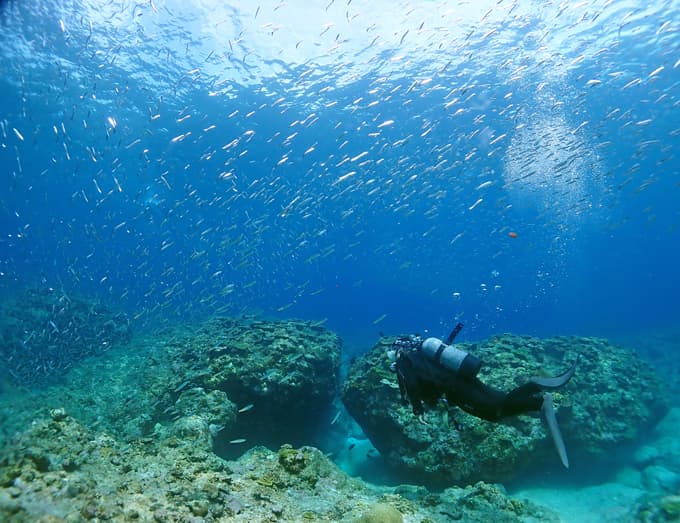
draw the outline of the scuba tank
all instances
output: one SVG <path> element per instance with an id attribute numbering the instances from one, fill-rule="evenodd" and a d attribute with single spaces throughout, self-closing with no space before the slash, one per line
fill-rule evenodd
<path id="1" fill-rule="evenodd" d="M 480 359 L 452 345 L 455 338 L 462 328 L 464 324 L 458 323 L 447 338 L 446 342 L 434 337 L 428 338 L 421 343 L 420 350 L 437 363 L 465 377 L 474 378 L 478 374 L 482 363 Z"/>
<path id="2" fill-rule="evenodd" d="M 416 350 L 424 353 L 427 358 L 444 367 L 464 377 L 475 378 L 479 371 L 482 363 L 480 359 L 452 345 L 455 338 L 464 325 L 459 322 L 452 331 L 445 342 L 437 338 L 431 337 L 424 340 L 418 335 L 404 336 L 397 338 L 387 356 L 392 360 L 391 369 L 396 371 L 396 355 L 399 350 Z"/>

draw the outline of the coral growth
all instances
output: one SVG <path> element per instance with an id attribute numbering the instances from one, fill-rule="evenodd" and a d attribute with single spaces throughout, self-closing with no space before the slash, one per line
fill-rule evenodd
<path id="1" fill-rule="evenodd" d="M 424 482 L 468 484 L 479 480 L 501 482 L 513 478 L 532 463 L 553 462 L 559 466 L 538 414 L 519 416 L 494 425 L 455 408 L 430 410 L 426 415 L 427 425 L 416 422 L 409 406 L 402 404 L 395 376 L 390 371 L 385 352 L 395 338 L 384 338 L 353 366 L 344 385 L 343 402 L 387 462 Z M 618 444 L 632 441 L 661 418 L 666 408 L 660 381 L 635 353 L 614 346 L 601 339 L 585 338 L 555 338 L 542 340 L 526 336 L 504 335 L 476 344 L 461 344 L 460 348 L 473 353 L 485 362 L 479 377 L 485 382 L 503 390 L 510 390 L 535 375 L 554 375 L 562 371 L 580 354 L 577 371 L 570 383 L 555 395 L 559 421 L 570 452 L 594 456 L 601 455 Z"/>
<path id="2" fill-rule="evenodd" d="M 478 485 L 473 489 L 448 489 L 440 494 L 432 494 L 421 488 L 399 487 L 374 487 L 347 477 L 316 448 L 284 446 L 276 453 L 261 447 L 254 448 L 235 461 L 225 461 L 196 443 L 191 434 L 160 434 L 125 444 L 105 433 L 88 430 L 61 409 L 54 418 L 35 420 L 32 426 L 0 450 L 0 520 L 20 523 L 38 521 L 199 521 L 264 523 L 268 522 L 335 521 L 345 523 L 402 521 L 401 514 L 407 514 L 411 521 L 445 523 L 455 511 L 457 521 L 482 521 L 491 516 L 495 521 L 513 523 L 532 517 L 548 522 L 558 520 L 553 513 L 529 503 L 511 501 L 495 487 Z"/>

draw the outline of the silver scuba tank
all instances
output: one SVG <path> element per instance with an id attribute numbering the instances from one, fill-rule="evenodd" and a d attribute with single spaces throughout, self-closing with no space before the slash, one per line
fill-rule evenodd
<path id="1" fill-rule="evenodd" d="M 480 359 L 452 345 L 447 345 L 437 338 L 431 337 L 424 340 L 419 348 L 427 357 L 458 374 L 468 377 L 475 377 L 478 373 L 482 363 Z"/>

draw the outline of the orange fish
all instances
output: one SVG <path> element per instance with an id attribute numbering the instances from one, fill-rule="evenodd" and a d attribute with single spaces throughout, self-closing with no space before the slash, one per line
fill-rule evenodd
<path id="1" fill-rule="evenodd" d="M 518 236 L 518 234 L 516 232 L 512 231 L 508 233 L 508 236 L 512 238 L 517 238 Z"/>

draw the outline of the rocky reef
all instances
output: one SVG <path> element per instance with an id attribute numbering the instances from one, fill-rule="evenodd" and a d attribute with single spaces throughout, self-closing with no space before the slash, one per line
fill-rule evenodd
<path id="1" fill-rule="evenodd" d="M 49 403 L 65 406 L 72 415 L 89 426 L 96 426 L 123 440 L 130 441 L 148 436 L 160 426 L 167 426 L 188 418 L 202 420 L 213 434 L 216 450 L 225 455 L 238 455 L 251 446 L 259 443 L 275 448 L 286 442 L 297 444 L 313 442 L 315 433 L 326 419 L 323 415 L 337 395 L 341 344 L 339 337 L 324 328 L 302 321 L 265 321 L 248 318 L 229 319 L 219 318 L 194 326 L 185 326 L 133 339 L 127 346 L 113 349 L 97 358 L 90 358 L 69 371 L 65 383 L 53 385 L 47 392 L 32 391 L 24 401 L 18 395 L 10 412 L 0 406 L 0 440 L 23 426 L 36 404 L 39 415 L 47 415 Z"/>
<path id="2" fill-rule="evenodd" d="M 276 452 L 257 446 L 235 461 L 222 460 L 210 451 L 210 433 L 195 426 L 196 430 L 163 430 L 130 443 L 121 442 L 107 433 L 86 429 L 61 408 L 54 408 L 47 419 L 35 420 L 28 430 L 18 435 L 0 451 L 0 520 L 18 522 L 109 521 L 207 522 L 303 522 L 331 521 L 353 523 L 428 523 L 494 521 L 502 523 L 559 521 L 555 513 L 533 504 L 509 499 L 499 487 L 481 483 L 465 488 L 449 488 L 438 495 L 416 486 L 375 487 L 347 477 L 316 448 L 284 445 Z"/>
<path id="3" fill-rule="evenodd" d="M 209 393 L 222 392 L 236 405 L 239 425 L 235 438 L 275 446 L 287 441 L 295 443 L 309 442 L 338 392 L 341 345 L 340 337 L 328 330 L 308 322 L 296 321 L 266 321 L 246 318 L 238 319 L 221 318 L 210 321 L 187 333 L 175 336 L 165 345 L 164 356 L 170 367 L 176 370 L 170 382 L 164 377 L 156 381 L 154 387 L 160 391 L 158 409 L 163 408 L 158 415 L 161 419 L 186 414 L 178 397 L 185 398 L 190 390 L 201 390 Z M 220 424 L 228 425 L 225 419 Z"/>
<path id="4" fill-rule="evenodd" d="M 674 521 L 680 521 L 680 440 L 677 435 L 680 428 L 680 408 L 673 408 L 668 414 L 654 429 L 643 445 L 637 448 L 633 456 L 633 472 L 638 475 L 639 481 L 648 493 L 640 503 L 635 513 L 637 521 L 648 523 L 664 523 Z"/>
<path id="5" fill-rule="evenodd" d="M 677 327 L 669 330 L 651 330 L 642 335 L 627 336 L 621 339 L 621 345 L 634 347 L 637 353 L 653 364 L 655 371 L 662 379 L 668 394 L 674 397 L 680 396 L 680 359 L 676 356 L 680 350 L 680 332 Z"/>
<path id="6" fill-rule="evenodd" d="M 347 417 L 329 409 L 338 396 L 341 342 L 337 335 L 313 323 L 298 321 L 266 321 L 253 318 L 217 318 L 199 325 L 178 327 L 136 338 L 73 364 L 61 381 L 44 388 L 0 393 L 0 521 L 40 521 L 297 522 L 334 521 L 352 523 L 435 523 L 452 521 L 547 522 L 560 520 L 551 509 L 507 496 L 502 486 L 489 484 L 519 475 L 528 462 L 548 461 L 560 466 L 538 416 L 520 416 L 502 424 L 491 424 L 456 411 L 432 410 L 427 414 L 428 425 L 417 424 L 409 407 L 401 404 L 395 379 L 383 352 L 394 338 L 385 338 L 353 365 L 341 394 L 348 408 L 393 469 L 402 472 L 401 485 L 377 486 L 349 477 L 315 446 Z M 536 374 L 555 375 L 580 355 L 578 372 L 568 386 L 556 396 L 558 415 L 571 454 L 597 455 L 634 438 L 666 410 L 657 378 L 634 354 L 597 339 L 561 338 L 547 340 L 505 335 L 479 344 L 460 345 L 485 360 L 481 378 L 505 390 Z M 676 454 L 663 455 L 640 448 L 638 472 L 656 494 L 631 509 L 630 521 L 672 521 L 678 486 L 663 465 L 676 462 Z M 417 485 L 438 484 L 439 492 Z"/>
<path id="7" fill-rule="evenodd" d="M 675 494 L 655 495 L 646 500 L 637 510 L 635 516 L 635 521 L 642 523 L 668 523 L 680 521 L 680 490 Z"/>
<path id="8" fill-rule="evenodd" d="M 390 348 L 395 338 L 387 337 L 382 339 L 351 368 L 343 389 L 342 398 L 346 406 L 387 462 L 396 469 L 407 472 L 421 481 L 433 484 L 470 484 L 478 481 L 503 482 L 513 479 L 532 463 L 559 463 L 539 416 L 519 416 L 494 424 L 476 418 L 458 409 L 441 407 L 426 413 L 427 426 L 416 421 L 410 407 L 401 403 L 396 377 L 390 370 L 385 350 Z M 557 375 L 579 357 L 578 369 L 570 383 L 554 395 L 558 419 L 570 453 L 586 457 L 601 456 L 621 444 L 633 441 L 658 421 L 667 409 L 661 382 L 647 365 L 632 351 L 616 347 L 601 339 L 567 337 L 540 339 L 525 336 L 503 335 L 478 343 L 459 344 L 460 348 L 480 357 L 484 363 L 479 376 L 483 382 L 504 390 L 510 390 L 536 375 Z"/>
<path id="9" fill-rule="evenodd" d="M 87 357 L 102 354 L 116 345 L 128 342 L 132 334 L 127 316 L 121 312 L 115 312 L 102 303 L 67 294 L 53 289 L 29 289 L 18 295 L 0 302 L 0 378 L 8 379 L 18 385 L 36 387 L 52 382 L 61 377 L 67 370 Z"/>

